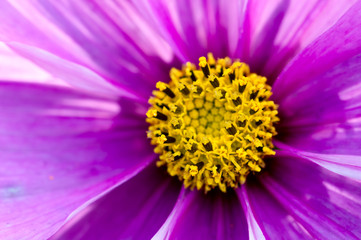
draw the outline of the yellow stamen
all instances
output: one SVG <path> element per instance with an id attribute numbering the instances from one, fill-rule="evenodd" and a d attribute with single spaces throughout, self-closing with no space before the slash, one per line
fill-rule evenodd
<path id="1" fill-rule="evenodd" d="M 160 90 L 154 91 L 153 96 L 148 100 L 151 106 L 147 114 L 147 121 L 150 125 L 147 135 L 155 146 L 155 152 L 160 155 L 157 166 L 166 165 L 168 171 L 171 176 L 176 176 L 184 183 L 185 187 L 202 189 L 206 192 L 216 187 L 225 192 L 228 187 L 235 188 L 246 181 L 247 175 L 261 171 L 266 166 L 263 160 L 266 155 L 275 155 L 272 137 L 277 134 L 273 124 L 279 121 L 277 109 L 277 105 L 268 99 L 271 95 L 271 87 L 266 84 L 266 78 L 251 73 L 247 64 L 236 61 L 233 64 L 229 57 L 215 60 L 212 54 L 208 54 L 207 58 L 203 57 L 199 58 L 199 69 L 192 63 L 185 64 L 181 70 L 173 68 L 170 72 L 170 83 L 157 82 L 156 87 Z"/>

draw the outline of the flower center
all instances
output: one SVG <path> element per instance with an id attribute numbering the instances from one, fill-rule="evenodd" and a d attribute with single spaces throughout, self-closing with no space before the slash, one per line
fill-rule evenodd
<path id="1" fill-rule="evenodd" d="M 232 62 L 229 57 L 215 60 L 212 54 L 208 54 L 208 61 L 204 56 L 199 59 L 199 69 L 193 64 L 188 62 L 181 70 L 171 68 L 170 75 L 171 80 L 168 84 L 160 81 L 156 84 L 157 90 L 149 100 L 151 106 L 147 114 L 147 122 L 150 124 L 148 134 L 152 144 L 156 145 L 155 152 L 160 155 L 157 166 L 166 165 L 170 176 L 178 176 L 186 187 L 202 189 L 206 192 L 218 186 L 224 193 L 228 187 L 235 188 L 244 183 L 248 174 L 252 172 L 260 172 L 265 166 L 263 159 L 265 155 L 274 155 L 272 137 L 277 134 L 273 124 L 280 120 L 277 116 L 277 105 L 268 99 L 271 95 L 271 87 L 266 84 L 266 78 L 250 72 L 249 66 L 238 61 Z"/>

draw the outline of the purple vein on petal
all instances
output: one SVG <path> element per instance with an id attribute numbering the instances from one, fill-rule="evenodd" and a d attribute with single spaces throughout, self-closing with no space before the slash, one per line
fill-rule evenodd
<path id="1" fill-rule="evenodd" d="M 250 239 L 261 240 L 265 240 L 265 237 L 262 232 L 255 218 L 251 208 L 250 205 L 246 190 L 244 186 L 242 186 L 236 190 L 239 200 L 241 203 L 247 219 L 249 234 Z"/>
<path id="2" fill-rule="evenodd" d="M 106 193 L 76 214 L 68 223 L 59 230 L 51 239 L 118 239 L 125 239 L 129 238 L 136 239 L 150 239 L 163 223 L 173 208 L 181 187 L 181 183 L 175 179 L 169 178 L 168 174 L 162 169 L 157 168 L 155 164 L 151 164 L 134 176 Z"/>
<path id="3" fill-rule="evenodd" d="M 306 158 L 297 156 L 293 153 L 286 150 L 277 152 L 278 157 L 273 159 L 268 165 L 268 171 L 258 178 L 258 184 L 263 185 L 258 189 L 264 189 L 265 193 L 261 193 L 265 196 L 269 196 L 269 200 L 276 201 L 279 209 L 279 214 L 283 211 L 288 214 L 306 230 L 310 234 L 316 236 L 324 236 L 324 235 L 338 239 L 359 239 L 361 235 L 359 224 L 361 217 L 359 210 L 361 206 L 358 199 L 361 197 L 361 182 L 336 174 L 310 161 Z M 251 192 L 258 188 L 253 185 L 247 189 Z M 251 202 L 251 206 L 259 203 Z M 267 207 L 272 207 L 272 204 L 268 204 Z"/>
<path id="4" fill-rule="evenodd" d="M 146 164 L 149 159 L 154 160 L 154 154 L 145 137 L 146 125 L 143 121 L 139 122 L 136 115 L 129 112 L 136 107 L 125 100 L 118 102 L 112 98 L 94 96 L 68 88 L 35 84 L 30 84 L 10 82 L 1 82 L 0 95 L 1 99 L 0 104 L 2 111 L 0 124 L 1 162 L 0 170 L 2 177 L 0 181 L 0 193 L 5 200 L 0 203 L 1 220 L 0 235 L 3 240 L 9 236 L 20 239 L 24 236 L 37 239 L 46 238 L 58 228 L 72 211 L 89 200 L 116 184 L 122 179 L 123 174 L 127 175 Z M 135 119 L 128 126 L 124 125 L 129 118 Z M 122 127 L 117 126 L 120 121 Z"/>
<path id="5" fill-rule="evenodd" d="M 330 154 L 326 154 L 301 150 L 287 145 L 277 140 L 273 141 L 277 147 L 296 155 L 297 156 L 305 158 L 331 171 L 344 176 L 359 180 L 361 180 L 361 156 L 355 155 Z M 283 154 L 282 151 L 279 153 Z"/>
<path id="6" fill-rule="evenodd" d="M 158 234 L 162 236 L 166 236 L 170 239 L 178 238 L 183 239 L 248 239 L 248 230 L 245 215 L 240 203 L 234 191 L 231 191 L 226 194 L 222 194 L 216 191 L 205 193 L 198 191 L 191 191 L 187 190 L 188 193 L 180 198 L 181 199 L 176 206 L 174 213 L 171 216 L 168 232 L 164 231 L 165 226 Z"/>
<path id="7" fill-rule="evenodd" d="M 359 37 L 360 32 L 359 28 L 354 28 L 354 26 L 360 25 L 361 7 L 361 2 L 357 2 L 330 28 L 316 39 L 291 61 L 279 76 L 274 85 L 274 97 L 279 102 L 291 92 L 292 92 L 299 88 L 304 81 L 316 76 L 326 71 L 332 67 L 358 54 L 361 50 L 361 41 Z"/>

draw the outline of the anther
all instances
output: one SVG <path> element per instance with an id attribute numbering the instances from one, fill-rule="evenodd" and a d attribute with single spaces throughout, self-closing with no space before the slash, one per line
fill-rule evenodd
<path id="1" fill-rule="evenodd" d="M 199 66 L 200 66 L 203 73 L 206 78 L 208 78 L 210 74 L 210 71 L 209 66 L 207 62 L 205 57 L 201 57 L 200 59 L 199 57 Z"/>
<path id="2" fill-rule="evenodd" d="M 172 143 L 176 142 L 176 139 L 174 137 L 168 136 L 167 135 L 166 140 L 164 143 Z"/>
<path id="3" fill-rule="evenodd" d="M 192 153 L 195 153 L 196 152 L 198 148 L 196 144 L 192 144 L 190 151 L 189 149 L 188 151 Z"/>
<path id="4" fill-rule="evenodd" d="M 174 154 L 174 160 L 176 161 L 183 158 L 183 153 L 182 155 L 179 151 L 175 153 Z"/>
<path id="5" fill-rule="evenodd" d="M 240 127 L 245 127 L 246 125 L 246 120 L 242 121 L 237 121 L 237 126 Z"/>
<path id="6" fill-rule="evenodd" d="M 152 109 L 147 112 L 147 116 L 151 118 L 152 117 L 156 118 L 160 120 L 167 121 L 168 117 L 162 113 L 154 109 Z"/>
<path id="7" fill-rule="evenodd" d="M 169 110 L 169 108 L 166 104 L 162 103 L 163 104 L 157 104 L 157 106 L 161 109 L 165 108 Z"/>
<path id="8" fill-rule="evenodd" d="M 226 121 L 225 127 L 227 131 L 230 135 L 235 135 L 237 132 L 237 130 L 232 123 L 228 121 L 227 123 Z"/>
<path id="9" fill-rule="evenodd" d="M 277 105 L 269 99 L 272 94 L 265 78 L 251 72 L 246 64 L 226 58 L 215 60 L 210 53 L 207 59 L 201 56 L 198 69 L 193 63 L 188 63 L 180 70 L 173 68 L 170 72 L 170 83 L 157 82 L 158 91 L 153 92 L 154 96 L 149 99 L 151 106 L 147 113 L 147 121 L 150 125 L 147 135 L 155 146 L 154 152 L 160 155 L 157 166 L 166 165 L 168 173 L 172 176 L 176 176 L 183 181 L 186 188 L 196 189 L 202 189 L 207 192 L 214 188 L 218 188 L 224 192 L 229 188 L 236 188 L 245 182 L 248 174 L 261 171 L 265 166 L 263 160 L 265 156 L 275 154 L 272 138 L 276 133 L 275 128 L 273 124 L 279 121 L 277 109 Z"/>
<path id="10" fill-rule="evenodd" d="M 175 96 L 174 92 L 164 83 L 162 82 L 157 82 L 156 87 L 163 92 L 169 96 L 169 97 L 174 98 Z"/>
<path id="11" fill-rule="evenodd" d="M 206 151 L 212 151 L 213 150 L 213 146 L 212 146 L 211 142 L 207 142 L 209 143 L 203 144 L 203 145 Z"/>
<path id="12" fill-rule="evenodd" d="M 239 87 L 238 91 L 241 93 L 243 93 L 247 85 L 246 84 L 244 85 L 239 85 Z"/>
<path id="13" fill-rule="evenodd" d="M 197 94 L 201 94 L 203 90 L 202 87 L 201 87 L 197 85 L 193 85 L 193 87 L 192 91 Z"/>
<path id="14" fill-rule="evenodd" d="M 235 72 L 230 72 L 232 73 L 228 73 L 230 74 L 228 75 L 231 83 L 235 80 Z"/>
<path id="15" fill-rule="evenodd" d="M 204 162 L 200 161 L 202 162 L 198 162 L 196 165 L 200 171 L 203 167 L 204 165 Z"/>
<path id="16" fill-rule="evenodd" d="M 250 100 L 254 100 L 257 96 L 259 92 L 260 91 L 257 91 L 250 94 Z"/>
<path id="17" fill-rule="evenodd" d="M 194 74 L 193 70 L 190 71 L 191 75 L 192 76 L 190 76 L 192 81 L 195 82 L 197 80 Z"/>
<path id="18" fill-rule="evenodd" d="M 232 99 L 233 102 L 235 106 L 241 105 L 242 103 L 242 101 L 240 97 L 235 98 L 237 99 Z"/>
<path id="19" fill-rule="evenodd" d="M 219 87 L 219 82 L 217 77 L 213 75 L 212 75 L 209 80 L 210 80 L 211 85 L 215 88 Z"/>
<path id="20" fill-rule="evenodd" d="M 207 137 L 203 137 L 202 141 L 202 145 L 203 145 L 206 151 L 212 151 L 213 149 L 212 143 L 211 143 Z"/>
<path id="21" fill-rule="evenodd" d="M 223 76 L 224 71 L 222 66 L 219 71 L 219 76 Z"/>
<path id="22" fill-rule="evenodd" d="M 185 85 L 181 83 L 179 86 L 179 89 L 181 93 L 185 95 L 189 95 L 190 92 L 186 85 Z"/>
<path id="23" fill-rule="evenodd" d="M 252 115 L 256 113 L 258 111 L 256 111 L 252 109 L 249 110 L 250 115 Z"/>

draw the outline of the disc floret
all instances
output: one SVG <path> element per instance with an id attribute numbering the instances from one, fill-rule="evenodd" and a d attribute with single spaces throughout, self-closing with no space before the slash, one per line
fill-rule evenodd
<path id="1" fill-rule="evenodd" d="M 279 121 L 277 115 L 277 105 L 269 99 L 271 95 L 271 87 L 266 84 L 266 78 L 250 72 L 248 65 L 238 61 L 232 62 L 230 58 L 223 58 L 215 60 L 212 54 L 208 54 L 208 59 L 202 56 L 199 60 L 199 69 L 192 63 L 185 64 L 181 70 L 173 68 L 170 72 L 170 83 L 158 82 L 156 85 L 157 89 L 148 102 L 152 105 L 147 113 L 147 122 L 150 124 L 148 134 L 152 144 L 156 145 L 155 152 L 159 154 L 158 166 L 166 165 L 168 171 L 171 176 L 176 176 L 184 182 L 185 187 L 202 189 L 206 192 L 217 187 L 225 193 L 228 186 L 234 188 L 244 183 L 248 174 L 261 171 L 265 166 L 264 156 L 275 154 L 271 138 L 277 134 L 273 123 Z"/>

